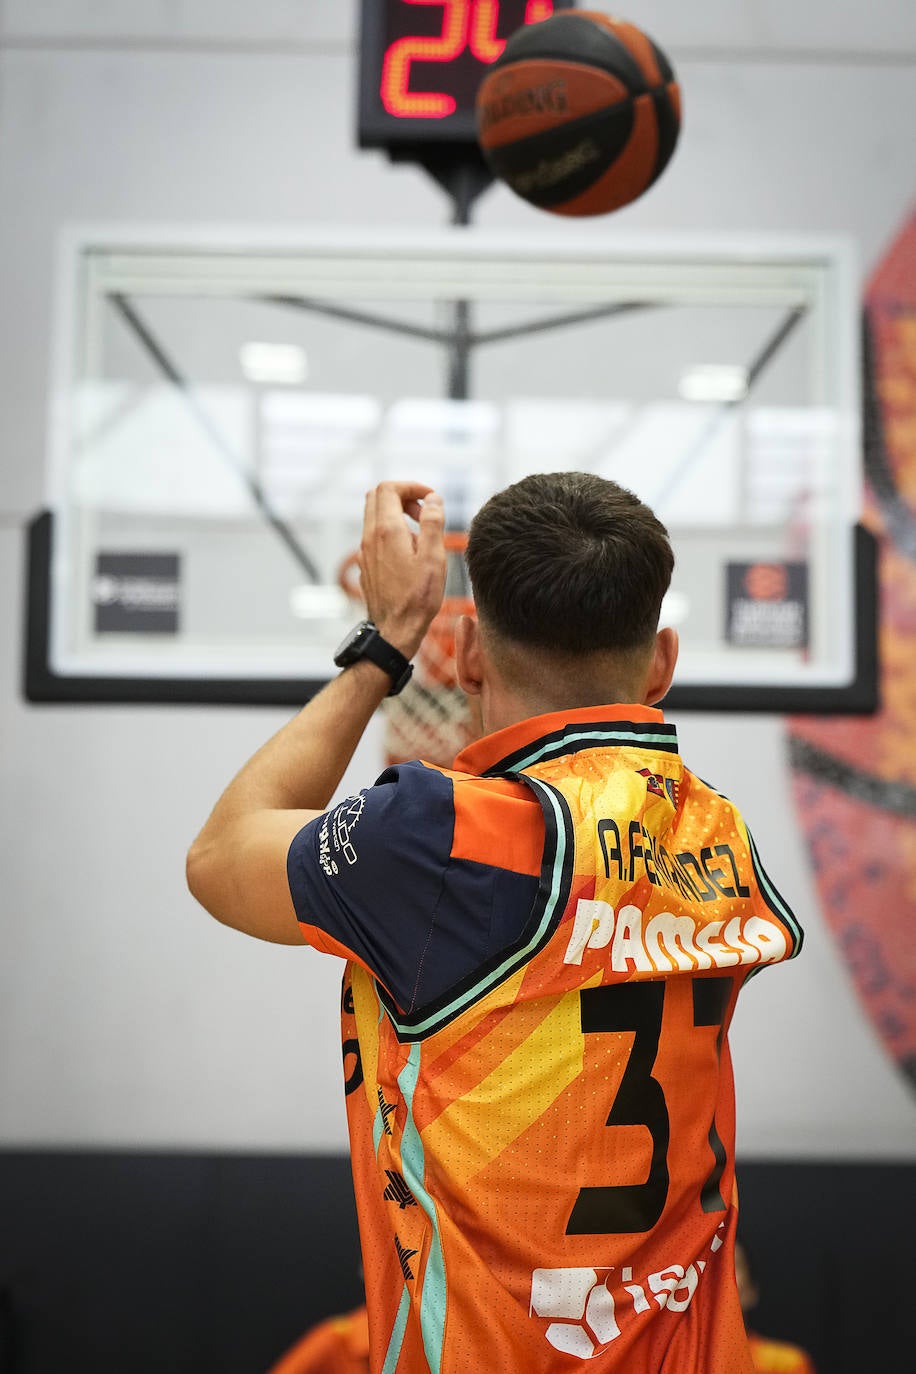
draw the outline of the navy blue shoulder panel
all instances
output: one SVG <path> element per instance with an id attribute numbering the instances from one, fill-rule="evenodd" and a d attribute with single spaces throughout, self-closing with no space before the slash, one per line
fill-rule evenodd
<path id="1" fill-rule="evenodd" d="M 452 778 L 417 762 L 386 769 L 374 787 L 346 800 L 302 829 L 292 842 L 287 860 L 290 888 L 298 919 L 321 930 L 363 963 L 379 978 L 404 1014 L 436 1001 L 519 935 L 529 918 L 539 880 L 471 860 L 453 859 L 454 803 Z"/>

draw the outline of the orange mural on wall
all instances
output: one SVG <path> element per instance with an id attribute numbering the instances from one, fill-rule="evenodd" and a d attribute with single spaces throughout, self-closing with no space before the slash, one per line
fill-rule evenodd
<path id="1" fill-rule="evenodd" d="M 912 934 L 916 917 L 916 214 L 912 215 L 878 267 L 867 288 L 865 306 L 866 522 L 879 539 L 879 712 L 871 717 L 798 717 L 788 723 L 796 805 L 805 829 L 823 911 L 846 961 L 861 1001 L 894 1060 L 916 1088 L 916 943 Z"/>

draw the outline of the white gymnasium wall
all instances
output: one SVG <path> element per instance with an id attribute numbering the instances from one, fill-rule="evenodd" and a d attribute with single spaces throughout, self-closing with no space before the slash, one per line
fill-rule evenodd
<path id="1" fill-rule="evenodd" d="M 0 796 L 0 1145 L 323 1149 L 345 1147 L 336 1025 L 339 968 L 317 955 L 260 945 L 211 923 L 184 891 L 183 852 L 226 779 L 287 713 L 272 710 L 31 708 L 19 694 L 23 523 L 42 503 L 55 246 L 61 227 L 74 223 L 222 223 L 270 227 L 444 222 L 445 199 L 421 173 L 353 148 L 356 0 L 0 0 L 0 579 L 0 733 L 3 763 Z M 651 195 L 610 222 L 580 225 L 582 235 L 652 229 L 814 231 L 851 235 L 866 273 L 916 195 L 911 133 L 916 121 L 916 10 L 910 0 L 876 0 L 866 9 L 817 0 L 709 0 L 701 6 L 633 0 L 626 9 L 670 50 L 685 88 L 686 124 L 678 157 Z M 804 917 L 809 945 L 797 965 L 768 972 L 749 987 L 732 1036 L 739 1082 L 740 1145 L 748 1155 L 914 1157 L 916 1106 L 878 1046 L 827 936 L 795 825 L 778 718 L 686 716 L 677 721 L 689 763 L 742 803 L 775 881 Z M 480 225 L 548 228 L 551 222 L 497 190 L 480 203 Z M 348 781 L 361 786 L 377 767 L 376 735 L 357 755 Z"/>

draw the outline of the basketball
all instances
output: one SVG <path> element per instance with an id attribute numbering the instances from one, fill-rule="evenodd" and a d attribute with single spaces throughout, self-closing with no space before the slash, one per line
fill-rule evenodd
<path id="1" fill-rule="evenodd" d="M 671 64 L 659 47 L 635 25 L 595 11 L 567 11 L 516 31 L 480 87 L 477 99 L 478 138 L 492 172 L 525 200 L 543 210 L 571 217 L 605 214 L 633 202 L 658 179 L 674 152 L 680 129 L 680 92 Z"/>

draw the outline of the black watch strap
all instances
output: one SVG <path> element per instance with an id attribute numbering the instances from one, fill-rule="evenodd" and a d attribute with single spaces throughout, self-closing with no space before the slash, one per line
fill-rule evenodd
<path id="1" fill-rule="evenodd" d="M 414 666 L 398 649 L 383 638 L 371 620 L 365 620 L 355 627 L 343 642 L 334 657 L 334 662 L 337 667 L 345 668 L 365 658 L 377 665 L 391 677 L 392 685 L 388 695 L 393 696 L 401 692 L 411 677 Z"/>

